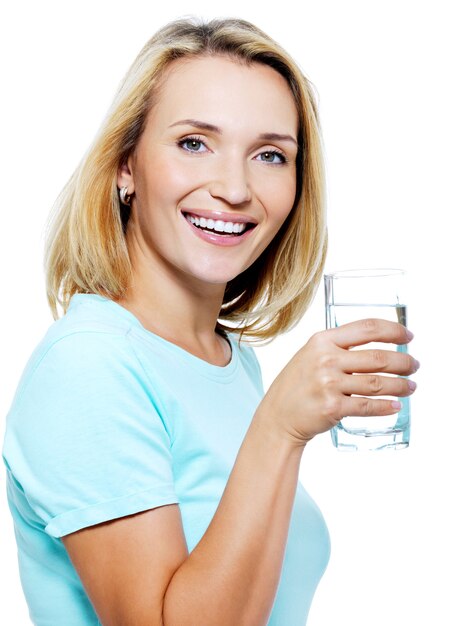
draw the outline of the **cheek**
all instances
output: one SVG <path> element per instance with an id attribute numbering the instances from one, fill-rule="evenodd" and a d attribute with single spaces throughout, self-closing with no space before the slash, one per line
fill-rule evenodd
<path id="1" fill-rule="evenodd" d="M 177 203 L 187 194 L 188 194 L 197 182 L 195 173 L 186 167 L 183 167 L 177 160 L 173 160 L 166 158 L 157 158 L 153 160 L 151 167 L 146 168 L 145 174 L 141 178 L 141 198 L 145 198 L 146 206 L 174 208 Z"/>
<path id="2" fill-rule="evenodd" d="M 296 182 L 295 177 L 288 176 L 284 179 L 276 181 L 274 185 L 271 180 L 266 184 L 263 191 L 263 203 L 267 210 L 274 230 L 278 229 L 286 219 L 292 209 L 294 203 L 296 191 Z"/>

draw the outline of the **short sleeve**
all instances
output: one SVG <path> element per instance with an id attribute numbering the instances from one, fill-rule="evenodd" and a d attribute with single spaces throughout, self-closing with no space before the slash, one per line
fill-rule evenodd
<path id="1" fill-rule="evenodd" d="M 8 463 L 34 511 L 45 524 L 45 532 L 53 537 L 60 537 L 84 527 L 167 504 L 178 502 L 174 488 L 171 457 L 171 441 L 159 412 L 146 375 L 125 335 L 90 332 L 78 332 L 60 339 L 49 348 L 30 374 L 9 415 L 8 439 L 5 446 L 8 456 Z"/>

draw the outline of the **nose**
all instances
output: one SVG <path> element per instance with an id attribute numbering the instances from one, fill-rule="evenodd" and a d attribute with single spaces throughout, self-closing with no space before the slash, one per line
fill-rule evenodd
<path id="1" fill-rule="evenodd" d="M 250 201 L 252 197 L 251 189 L 248 174 L 245 163 L 235 162 L 231 159 L 230 162 L 226 162 L 215 171 L 209 186 L 209 192 L 215 198 L 221 199 L 232 205 L 239 205 L 244 204 Z"/>

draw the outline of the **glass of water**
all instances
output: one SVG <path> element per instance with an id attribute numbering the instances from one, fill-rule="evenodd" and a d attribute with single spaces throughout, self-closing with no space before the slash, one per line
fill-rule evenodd
<path id="1" fill-rule="evenodd" d="M 353 321 L 368 318 L 379 318 L 398 322 L 406 326 L 407 313 L 405 287 L 405 272 L 401 269 L 361 269 L 334 272 L 324 276 L 325 290 L 326 328 L 334 328 Z M 399 397 L 402 407 L 399 413 L 387 416 L 345 417 L 331 431 L 332 440 L 335 447 L 342 450 L 370 450 L 399 449 L 408 447 L 410 432 L 409 397 Z M 370 343 L 353 349 L 377 349 L 394 350 L 407 353 L 407 346 L 383 343 Z M 382 396 L 386 398 L 395 399 L 388 396 Z"/>

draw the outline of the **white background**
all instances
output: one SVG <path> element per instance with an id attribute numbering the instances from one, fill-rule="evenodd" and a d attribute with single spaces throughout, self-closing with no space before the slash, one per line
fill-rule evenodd
<path id="1" fill-rule="evenodd" d="M 467 452 L 470 435 L 467 389 L 469 245 L 468 241 L 470 116 L 469 71 L 470 47 L 465 2 L 422 0 L 330 0 L 272 3 L 239 0 L 232 5 L 211 1 L 111 1 L 51 2 L 12 2 L 2 16 L 1 59 L 1 129 L 0 200 L 1 342 L 0 413 L 1 426 L 26 359 L 52 320 L 45 301 L 42 265 L 43 230 L 51 205 L 94 135 L 121 77 L 147 39 L 167 21 L 185 14 L 244 17 L 267 31 L 295 57 L 318 91 L 327 162 L 330 245 L 326 270 L 371 266 L 405 267 L 410 275 L 409 325 L 416 335 L 410 350 L 421 362 L 417 391 L 412 400 L 412 440 L 410 449 L 394 453 L 341 454 L 332 447 L 328 433 L 312 442 L 305 452 L 300 477 L 325 514 L 332 538 L 331 562 L 313 601 L 309 625 L 336 626 L 341 623 L 366 626 L 410 625 L 431 623 L 469 625 L 468 601 L 469 515 L 467 511 L 469 468 Z M 13 529 L 4 496 L 0 497 L 0 624 L 23 626 L 30 624 L 18 577 Z M 266 386 L 313 332 L 324 327 L 322 291 L 297 329 L 258 351 Z"/>

